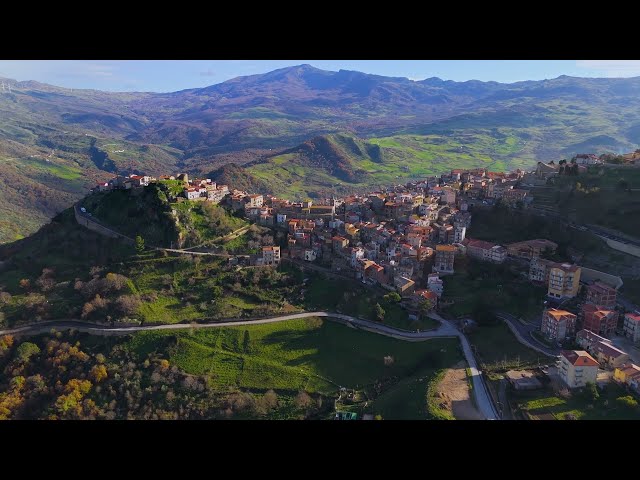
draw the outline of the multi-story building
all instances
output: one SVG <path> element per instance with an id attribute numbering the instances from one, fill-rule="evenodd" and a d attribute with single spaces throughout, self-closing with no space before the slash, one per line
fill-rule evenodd
<path id="1" fill-rule="evenodd" d="M 515 188 L 510 190 L 505 190 L 503 193 L 503 202 L 513 206 L 519 202 L 523 202 L 528 195 L 528 190 L 516 189 Z"/>
<path id="2" fill-rule="evenodd" d="M 435 293 L 439 298 L 442 296 L 444 288 L 443 284 L 443 280 L 439 278 L 439 273 L 429 273 L 427 279 L 427 289 Z"/>
<path id="3" fill-rule="evenodd" d="M 262 252 L 263 264 L 266 265 L 277 266 L 280 262 L 280 246 L 266 246 L 262 248 Z"/>
<path id="4" fill-rule="evenodd" d="M 467 239 L 466 244 L 466 251 L 469 256 L 484 261 L 490 261 L 496 263 L 503 263 L 507 255 L 507 250 L 503 247 L 490 242 L 472 239 Z"/>
<path id="5" fill-rule="evenodd" d="M 437 245 L 436 250 L 435 263 L 433 267 L 434 271 L 440 273 L 454 273 L 454 263 L 456 248 L 451 245 Z"/>
<path id="6" fill-rule="evenodd" d="M 247 202 L 246 205 L 248 207 L 262 207 L 264 202 L 264 198 L 263 195 L 255 194 L 251 194 L 253 195 L 248 195 L 245 200 Z"/>
<path id="7" fill-rule="evenodd" d="M 606 337 L 611 335 L 616 329 L 618 316 L 616 312 L 612 310 L 605 309 L 599 306 L 591 304 L 584 304 L 581 311 L 582 315 L 582 327 L 595 333 L 602 335 Z"/>
<path id="8" fill-rule="evenodd" d="M 590 352 L 594 351 L 595 346 L 598 342 L 611 343 L 611 340 L 605 338 L 591 331 L 586 329 L 581 329 L 576 335 L 576 341 L 579 346 L 584 349 Z"/>
<path id="9" fill-rule="evenodd" d="M 624 336 L 629 338 L 635 343 L 640 342 L 640 314 L 636 313 L 626 313 L 624 316 Z"/>
<path id="10" fill-rule="evenodd" d="M 581 269 L 578 265 L 573 265 L 566 263 L 553 265 L 549 270 L 548 295 L 555 298 L 572 298 L 577 295 L 579 288 L 579 282 L 581 273 Z"/>
<path id="11" fill-rule="evenodd" d="M 597 342 L 592 352 L 601 365 L 606 365 L 612 368 L 615 368 L 620 366 L 629 360 L 629 355 L 625 352 L 606 342 Z"/>
<path id="12" fill-rule="evenodd" d="M 576 322 L 577 316 L 567 311 L 552 308 L 544 311 L 543 314 L 541 327 L 541 331 L 546 338 L 555 341 L 562 341 L 569 337 L 573 336 L 575 332 Z"/>
<path id="13" fill-rule="evenodd" d="M 573 350 L 569 351 L 565 350 L 561 352 L 558 372 L 561 378 L 569 388 L 576 388 L 583 387 L 588 383 L 596 383 L 599 364 L 590 354 L 585 351 L 579 351 Z"/>
<path id="14" fill-rule="evenodd" d="M 627 363 L 615 368 L 614 373 L 613 379 L 618 382 L 633 388 L 637 391 L 637 387 L 640 382 L 640 367 L 632 363 Z"/>
<path id="15" fill-rule="evenodd" d="M 597 281 L 586 287 L 586 295 L 585 302 L 601 306 L 608 309 L 613 309 L 616 305 L 616 289 L 600 281 Z"/>
<path id="16" fill-rule="evenodd" d="M 555 262 L 538 257 L 533 257 L 530 262 L 529 277 L 529 281 L 540 282 L 548 285 L 549 273 L 551 266 L 555 265 Z"/>
<path id="17" fill-rule="evenodd" d="M 349 242 L 347 238 L 336 236 L 332 238 L 332 244 L 334 253 L 335 252 L 340 252 L 345 248 L 347 247 Z"/>
<path id="18" fill-rule="evenodd" d="M 361 247 L 355 247 L 351 249 L 351 268 L 355 268 L 359 259 L 361 259 L 365 257 L 365 252 L 363 248 Z"/>
<path id="19" fill-rule="evenodd" d="M 454 226 L 454 230 L 453 243 L 461 243 L 465 240 L 466 234 L 466 227 L 462 224 L 456 223 Z"/>

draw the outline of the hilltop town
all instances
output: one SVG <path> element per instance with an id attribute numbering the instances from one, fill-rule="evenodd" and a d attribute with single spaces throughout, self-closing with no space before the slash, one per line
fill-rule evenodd
<path id="1" fill-rule="evenodd" d="M 616 300 L 617 289 L 623 284 L 619 277 L 583 267 L 569 260 L 557 261 L 557 243 L 540 237 L 503 245 L 468 237 L 467 233 L 475 210 L 502 208 L 518 210 L 530 209 L 534 201 L 531 188 L 559 175 L 581 175 L 589 166 L 602 164 L 603 160 L 595 155 L 582 154 L 569 161 L 539 163 L 535 171 L 493 172 L 482 169 L 464 170 L 456 169 L 447 174 L 360 195 L 314 201 L 294 201 L 237 190 L 227 185 L 218 185 L 210 179 L 191 178 L 186 174 L 152 177 L 141 175 L 119 177 L 97 186 L 95 190 L 134 189 L 156 183 L 168 192 L 171 202 L 209 202 L 220 205 L 258 225 L 285 233 L 281 245 L 264 245 L 259 253 L 251 256 L 251 264 L 258 266 L 277 266 L 284 260 L 355 279 L 368 286 L 378 287 L 397 293 L 412 316 L 452 304 L 445 300 L 446 277 L 456 272 L 456 258 L 465 257 L 492 264 L 508 263 L 533 285 L 546 288 L 546 301 L 539 306 L 541 316 L 540 329 L 526 340 L 551 351 L 564 346 L 571 346 L 585 350 L 559 350 L 558 375 L 567 386 L 573 388 L 596 382 L 599 369 L 615 370 L 614 377 L 638 391 L 640 370 L 625 351 L 613 345 L 609 337 L 618 331 L 636 344 L 640 339 L 640 313 L 619 311 Z"/>

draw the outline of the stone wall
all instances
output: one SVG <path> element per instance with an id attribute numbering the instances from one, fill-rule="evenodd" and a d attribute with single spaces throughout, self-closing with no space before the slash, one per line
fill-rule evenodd
<path id="1" fill-rule="evenodd" d="M 81 214 L 77 205 L 74 205 L 74 211 L 75 217 L 78 224 L 101 235 L 106 236 L 112 238 L 119 238 L 132 243 L 135 241 L 131 238 L 116 232 Z"/>

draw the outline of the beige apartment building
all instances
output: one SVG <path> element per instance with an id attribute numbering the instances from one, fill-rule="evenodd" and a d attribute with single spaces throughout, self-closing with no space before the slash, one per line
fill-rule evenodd
<path id="1" fill-rule="evenodd" d="M 581 269 L 579 266 L 566 263 L 553 265 L 549 270 L 548 291 L 548 296 L 556 298 L 572 298 L 577 295 L 579 288 L 579 282 L 581 273 Z"/>
<path id="2" fill-rule="evenodd" d="M 571 351 L 563 350 L 560 359 L 558 371 L 561 378 L 569 388 L 576 388 L 583 387 L 588 383 L 596 383 L 599 364 L 590 354 L 585 351 Z"/>

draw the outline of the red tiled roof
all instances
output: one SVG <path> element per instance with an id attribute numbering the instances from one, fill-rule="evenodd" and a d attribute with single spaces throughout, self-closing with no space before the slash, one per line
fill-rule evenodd
<path id="1" fill-rule="evenodd" d="M 486 241 L 473 239 L 469 239 L 469 242 L 467 243 L 467 247 L 472 247 L 479 248 L 485 250 L 489 250 L 495 246 L 497 245 L 493 243 Z"/>
<path id="2" fill-rule="evenodd" d="M 584 351 L 577 351 L 573 350 L 569 351 L 564 349 L 561 353 L 572 365 L 577 366 L 599 366 L 599 364 L 588 352 Z"/>

